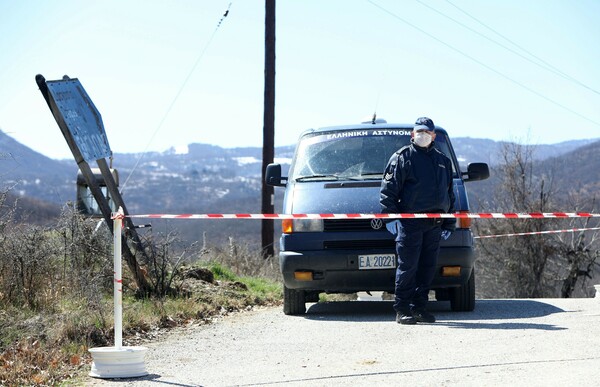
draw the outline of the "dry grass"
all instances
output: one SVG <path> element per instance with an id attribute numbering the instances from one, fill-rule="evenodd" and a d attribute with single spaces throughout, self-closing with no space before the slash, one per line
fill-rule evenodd
<path id="1" fill-rule="evenodd" d="M 0 218 L 0 226 L 4 231 L 0 236 L 0 385 L 56 385 L 89 372 L 91 359 L 88 351 L 90 347 L 112 346 L 114 342 L 112 284 L 112 240 L 106 227 L 96 228 L 96 221 L 85 219 L 67 209 L 58 224 L 51 228 L 14 224 L 10 218 Z M 163 244 L 173 240 L 167 238 L 166 242 L 156 241 L 160 254 L 155 257 L 153 269 L 148 272 L 152 283 L 173 289 L 169 296 L 135 299 L 135 285 L 124 268 L 123 333 L 123 345 L 133 345 L 154 339 L 167 329 L 192 323 L 208 323 L 216 316 L 247 309 L 259 305 L 272 305 L 281 303 L 281 286 L 277 281 L 279 270 L 273 259 L 263 259 L 260 252 L 243 245 L 236 245 L 232 239 L 227 247 L 204 247 L 196 252 L 190 250 L 177 254 Z"/>
<path id="2" fill-rule="evenodd" d="M 93 312 L 84 307 L 85 301 L 65 303 L 64 307 L 47 314 L 42 313 L 17 315 L 5 313 L 0 321 L 4 343 L 0 356 L 0 385 L 51 385 L 88 372 L 91 359 L 88 352 L 91 347 L 114 345 L 112 298 L 107 294 Z M 210 262 L 200 268 L 196 266 L 183 269 L 183 276 L 201 269 L 214 275 L 212 282 L 190 277 L 182 279 L 182 289 L 186 290 L 185 296 L 144 299 L 137 299 L 129 291 L 123 302 L 123 345 L 138 345 L 158 337 L 167 330 L 174 327 L 211 322 L 214 317 L 252 308 L 259 305 L 278 305 L 281 301 L 281 286 L 273 281 L 251 277 L 238 277 L 230 270 L 218 263 Z"/>

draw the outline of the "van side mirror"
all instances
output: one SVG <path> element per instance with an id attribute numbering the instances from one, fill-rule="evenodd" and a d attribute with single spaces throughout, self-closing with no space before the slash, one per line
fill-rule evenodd
<path id="1" fill-rule="evenodd" d="M 467 168 L 467 172 L 462 172 L 462 176 L 467 176 L 463 181 L 472 181 L 485 180 L 490 176 L 488 164 L 484 163 L 470 163 Z"/>
<path id="2" fill-rule="evenodd" d="M 288 177 L 282 177 L 281 172 L 281 165 L 279 164 L 272 163 L 267 165 L 266 169 L 265 178 L 265 184 L 273 186 L 285 186 L 287 183 Z"/>

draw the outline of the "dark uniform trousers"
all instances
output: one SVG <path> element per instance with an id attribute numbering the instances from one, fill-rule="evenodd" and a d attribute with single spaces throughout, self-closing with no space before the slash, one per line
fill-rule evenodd
<path id="1" fill-rule="evenodd" d="M 424 308 L 427 302 L 431 283 L 435 272 L 441 236 L 441 227 L 442 219 L 399 219 L 402 227 L 395 239 L 398 262 L 395 283 L 395 297 L 394 310 L 399 311 L 407 311 L 411 309 Z"/>

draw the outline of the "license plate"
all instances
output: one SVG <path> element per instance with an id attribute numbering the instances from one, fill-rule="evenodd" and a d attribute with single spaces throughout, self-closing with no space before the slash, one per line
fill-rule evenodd
<path id="1" fill-rule="evenodd" d="M 359 265 L 359 270 L 387 269 L 396 268 L 396 259 L 395 254 L 375 254 L 371 255 L 358 255 Z"/>

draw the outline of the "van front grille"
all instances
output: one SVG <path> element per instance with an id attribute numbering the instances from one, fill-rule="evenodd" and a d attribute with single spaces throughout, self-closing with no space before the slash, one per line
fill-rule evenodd
<path id="1" fill-rule="evenodd" d="M 324 219 L 324 231 L 328 232 L 353 231 L 377 231 L 371 227 L 371 219 Z"/>
<path id="2" fill-rule="evenodd" d="M 388 240 L 360 240 L 324 241 L 324 248 L 331 250 L 343 250 L 348 249 L 348 250 L 371 249 L 388 249 L 395 250 L 395 242 L 392 238 Z"/>

